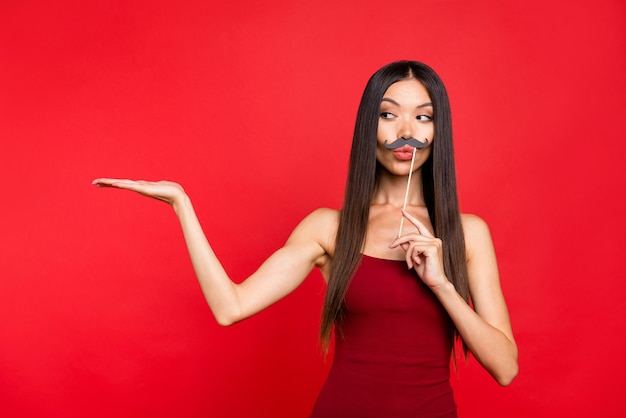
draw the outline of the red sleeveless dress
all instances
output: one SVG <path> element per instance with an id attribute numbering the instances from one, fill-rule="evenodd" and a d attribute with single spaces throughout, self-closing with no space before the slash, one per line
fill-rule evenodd
<path id="1" fill-rule="evenodd" d="M 349 286 L 344 305 L 344 315 L 341 330 L 335 337 L 335 352 L 331 370 L 315 404 L 310 418 L 457 418 L 456 407 L 450 383 L 450 365 L 452 324 L 447 314 L 432 292 L 419 278 L 413 270 L 408 270 L 405 261 L 379 259 L 363 255 L 361 264 Z"/>

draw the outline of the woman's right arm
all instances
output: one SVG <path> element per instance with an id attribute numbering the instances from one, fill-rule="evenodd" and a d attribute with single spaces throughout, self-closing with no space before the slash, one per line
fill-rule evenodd
<path id="1" fill-rule="evenodd" d="M 268 307 L 296 289 L 316 266 L 321 267 L 323 274 L 327 271 L 329 262 L 328 249 L 334 237 L 338 218 L 336 210 L 318 209 L 303 220 L 292 233 L 285 245 L 268 258 L 255 273 L 241 283 L 234 283 L 229 277 L 213 251 L 202 229 L 189 198 L 180 185 L 170 182 L 151 182 L 113 179 L 96 179 L 93 183 L 101 187 L 111 187 L 134 191 L 141 194 L 170 204 L 174 209 L 180 222 L 193 267 L 206 300 L 219 324 L 226 326 L 242 320 Z M 244 245 L 239 251 L 247 250 Z M 247 243 L 247 238 L 241 241 Z"/>

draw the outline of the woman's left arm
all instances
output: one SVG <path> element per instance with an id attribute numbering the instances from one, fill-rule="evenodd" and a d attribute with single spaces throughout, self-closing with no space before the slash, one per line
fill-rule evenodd
<path id="1" fill-rule="evenodd" d="M 455 303 L 455 299 L 461 299 L 453 287 L 447 286 L 439 291 L 438 298 L 448 311 L 467 346 L 482 366 L 503 386 L 511 383 L 518 373 L 518 351 L 512 330 L 508 311 L 501 287 L 494 247 L 488 225 L 479 217 L 472 215 L 462 215 L 462 220 L 467 252 L 469 290 L 473 303 L 474 311 L 465 303 Z"/>
<path id="2" fill-rule="evenodd" d="M 494 378 L 499 384 L 505 386 L 511 383 L 518 373 L 518 350 L 513 335 L 506 303 L 501 289 L 495 252 L 488 226 L 482 219 L 473 215 L 462 215 L 462 220 L 467 251 L 469 288 L 474 308 L 470 307 L 457 292 L 452 284 L 445 276 L 443 269 L 441 246 L 445 244 L 428 232 L 423 224 L 406 212 L 405 217 L 418 228 L 420 234 L 399 238 L 391 246 L 402 246 L 407 252 L 407 263 L 414 268 L 425 283 L 430 287 L 450 316 L 465 343 L 477 360 Z"/>

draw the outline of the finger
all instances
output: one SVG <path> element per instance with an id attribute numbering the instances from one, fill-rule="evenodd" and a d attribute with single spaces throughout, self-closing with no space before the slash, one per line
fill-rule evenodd
<path id="1" fill-rule="evenodd" d="M 437 260 L 438 258 L 437 248 L 435 243 L 421 243 L 413 242 L 410 246 L 405 255 L 412 257 L 413 264 L 420 265 L 429 260 Z"/>
<path id="2" fill-rule="evenodd" d="M 408 268 L 409 269 L 410 269 L 414 268 L 413 259 L 412 255 L 410 250 L 405 252 L 405 258 Z"/>
<path id="3" fill-rule="evenodd" d="M 133 191 L 137 192 L 142 193 L 146 191 L 146 186 L 148 186 L 132 180 L 120 179 L 97 179 L 92 182 L 99 187 L 108 187 L 127 190 Z"/>
<path id="4" fill-rule="evenodd" d="M 404 209 L 402 209 L 402 212 L 403 216 L 417 228 L 419 233 L 427 237 L 434 237 L 432 233 L 430 232 L 426 226 L 415 217 L 413 216 Z"/>
<path id="5" fill-rule="evenodd" d="M 393 242 L 389 244 L 389 248 L 395 248 L 399 246 L 406 250 L 405 244 L 410 244 L 414 242 L 422 242 L 426 243 L 432 241 L 433 237 L 428 237 L 415 233 L 410 233 L 397 238 Z"/>
<path id="6" fill-rule="evenodd" d="M 103 182 L 97 182 L 95 181 L 91 183 L 99 188 L 112 187 L 114 187 L 111 184 Z"/>
<path id="7" fill-rule="evenodd" d="M 415 264 L 420 265 L 425 261 L 426 257 L 428 257 L 428 253 L 422 248 L 417 248 L 417 246 L 414 250 L 414 256 Z"/>
<path id="8" fill-rule="evenodd" d="M 93 185 L 103 186 L 110 185 L 114 179 L 104 178 L 96 178 L 98 179 L 94 179 L 92 182 Z"/>
<path id="9" fill-rule="evenodd" d="M 410 252 L 413 262 L 414 265 L 419 266 L 421 263 L 421 259 L 420 257 L 421 253 L 417 248 L 413 248 Z"/>
<path id="10" fill-rule="evenodd" d="M 113 178 L 97 178 L 92 181 L 92 184 L 100 186 L 112 186 L 117 183 L 126 182 L 128 182 L 132 180 Z"/>
<path id="11" fill-rule="evenodd" d="M 406 253 L 406 257 L 411 259 L 411 265 L 415 268 L 421 265 L 426 257 L 428 257 L 427 250 L 426 252 L 427 247 L 419 244 L 414 243 L 409 248 Z"/>
<path id="12" fill-rule="evenodd" d="M 139 181 L 126 180 L 122 181 L 114 182 L 113 187 L 114 187 L 131 191 L 150 197 L 158 198 L 159 200 L 164 192 L 157 187 L 158 185 L 152 182 L 140 180 Z"/>

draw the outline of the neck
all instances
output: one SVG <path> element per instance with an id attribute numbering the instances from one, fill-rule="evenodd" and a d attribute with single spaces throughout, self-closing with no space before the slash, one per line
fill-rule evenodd
<path id="1" fill-rule="evenodd" d="M 384 170 L 380 174 L 378 181 L 378 187 L 373 199 L 373 204 L 384 205 L 390 205 L 395 207 L 402 208 L 404 204 L 408 179 L 408 175 L 404 176 L 396 176 Z M 422 190 L 422 183 L 421 168 L 413 172 L 408 193 L 407 206 L 425 206 Z"/>

